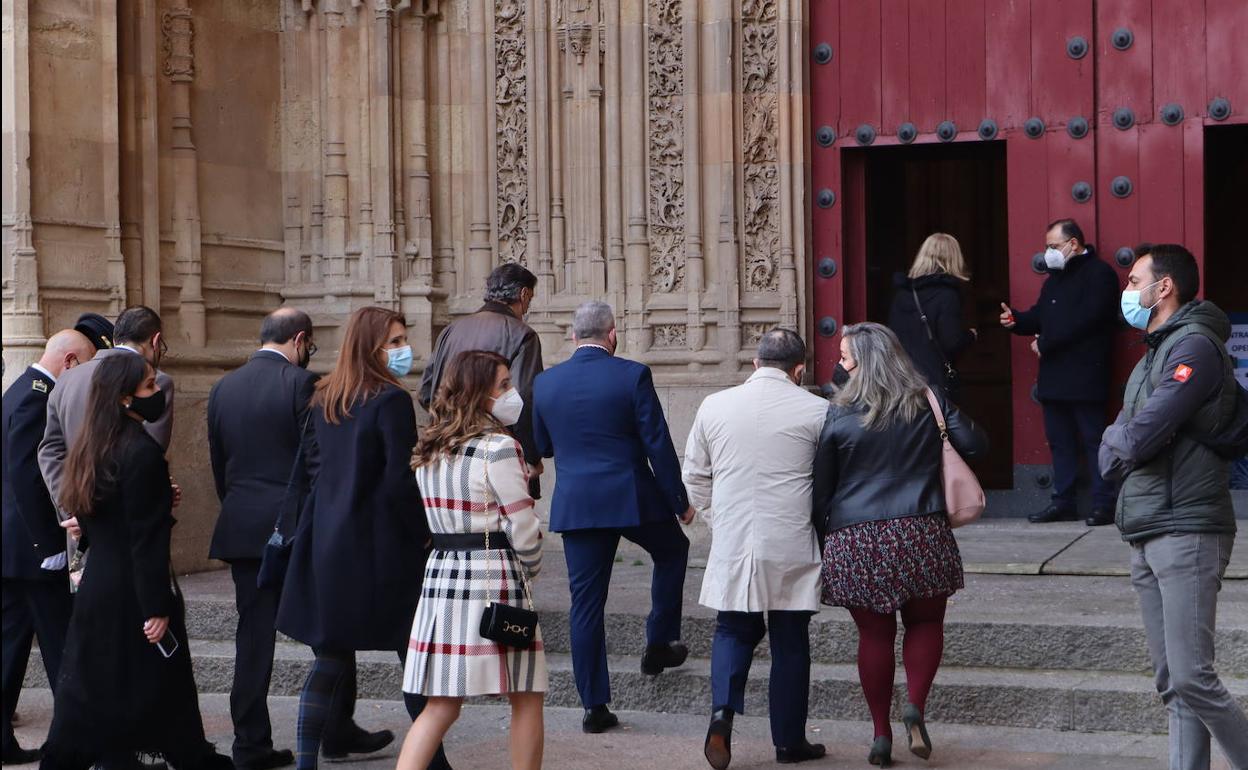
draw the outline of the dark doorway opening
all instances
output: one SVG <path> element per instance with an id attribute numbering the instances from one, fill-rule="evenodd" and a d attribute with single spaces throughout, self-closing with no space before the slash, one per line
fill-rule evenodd
<path id="1" fill-rule="evenodd" d="M 1248 314 L 1248 272 L 1243 265 L 1243 222 L 1245 205 L 1248 205 L 1248 125 L 1206 126 L 1204 142 L 1205 206 L 1204 283 L 1205 297 L 1230 314 Z"/>
<path id="2" fill-rule="evenodd" d="M 894 275 L 907 272 L 924 239 L 933 232 L 944 232 L 956 237 L 973 276 L 963 294 L 964 322 L 979 332 L 978 341 L 956 362 L 961 382 L 960 406 L 988 432 L 994 449 L 974 466 L 985 488 L 1013 489 L 1013 426 L 1010 335 L 998 325 L 999 303 L 1010 297 L 1005 143 L 998 141 L 863 149 L 846 151 L 846 174 L 860 192 L 860 201 L 847 201 L 847 216 L 861 219 L 848 224 L 846 260 L 860 260 L 860 265 L 846 264 L 849 271 L 860 276 L 851 305 L 855 316 L 886 324 L 895 289 Z"/>

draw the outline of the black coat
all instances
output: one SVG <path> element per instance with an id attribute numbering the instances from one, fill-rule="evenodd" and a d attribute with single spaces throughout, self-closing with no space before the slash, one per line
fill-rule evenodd
<path id="1" fill-rule="evenodd" d="M 821 540 L 830 531 L 865 522 L 945 512 L 941 459 L 943 450 L 939 428 L 926 400 L 915 418 L 907 422 L 897 422 L 881 430 L 867 430 L 859 420 L 865 410 L 855 406 L 830 405 L 815 456 L 813 486 L 814 523 Z M 987 452 L 988 441 L 983 431 L 936 390 L 945 417 L 951 442 L 963 458 L 969 459 Z"/>
<path id="2" fill-rule="evenodd" d="M 1098 257 L 1090 245 L 1087 254 L 1072 257 L 1062 270 L 1051 270 L 1043 285 L 1036 305 L 1025 311 L 1014 310 L 1016 324 L 1012 331 L 1020 335 L 1040 335 L 1038 343 L 1040 354 L 1037 395 L 1041 401 L 1068 401 L 1105 402 L 1109 396 L 1113 363 L 1112 356 L 1114 335 L 1120 324 L 1120 290 L 1118 274 Z"/>
<path id="3" fill-rule="evenodd" d="M 945 360 L 955 364 L 962 352 L 974 342 L 974 335 L 963 326 L 961 293 L 964 281 L 948 274 L 931 274 L 912 280 L 898 273 L 894 280 L 896 288 L 889 314 L 888 325 L 898 336 L 904 348 L 921 374 L 934 386 L 946 387 Z M 930 338 L 915 302 L 916 292 L 931 331 Z"/>
<path id="4" fill-rule="evenodd" d="M 204 738 L 185 627 L 183 601 L 171 573 L 170 540 L 174 524 L 168 466 L 160 446 L 135 422 L 127 425 L 116 453 L 117 481 L 109 488 L 101 488 L 94 513 L 78 517 L 91 545 L 83 578 L 76 597 L 57 688 L 47 747 L 59 757 L 97 758 L 102 752 L 146 750 L 166 752 L 170 759 L 203 757 L 210 749 Z M 143 622 L 152 617 L 169 617 L 169 631 L 178 641 L 179 647 L 169 659 L 143 636 Z"/>
<path id="5" fill-rule="evenodd" d="M 47 402 L 54 383 L 52 378 L 31 366 L 16 379 L 3 396 L 3 493 L 2 566 L 4 579 L 66 579 L 66 572 L 40 569 L 42 560 L 65 550 L 65 533 L 58 525 L 58 518 L 39 469 L 37 453 L 45 431 Z"/>
<path id="6" fill-rule="evenodd" d="M 386 384 L 379 393 L 355 405 L 338 425 L 327 423 L 319 406 L 312 409 L 312 424 L 320 458 L 312 458 L 312 489 L 297 526 L 277 619 L 278 630 L 316 649 L 339 651 L 406 649 L 421 586 L 429 529 L 410 463 L 416 436 L 415 408 L 409 392 L 397 386 Z"/>
<path id="7" fill-rule="evenodd" d="M 294 469 L 302 429 L 317 376 L 294 364 L 275 351 L 258 351 L 246 364 L 222 378 L 212 389 L 207 408 L 209 446 L 215 485 L 222 506 L 208 555 L 227 561 L 261 558 L 265 544 L 273 530 L 279 511 L 287 506 L 294 513 L 306 494 L 306 480 L 302 468 Z M 296 519 L 292 514 L 287 526 L 293 528 Z"/>

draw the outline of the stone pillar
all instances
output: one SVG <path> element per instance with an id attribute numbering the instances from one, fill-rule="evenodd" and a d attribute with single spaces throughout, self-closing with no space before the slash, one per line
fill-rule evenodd
<path id="1" fill-rule="evenodd" d="M 29 0 L 5 0 L 2 43 L 3 181 L 3 278 L 4 282 L 3 305 L 4 389 L 28 366 L 39 358 L 45 341 L 39 297 L 39 284 L 31 214 L 30 183 Z"/>
<path id="2" fill-rule="evenodd" d="M 165 54 L 163 73 L 171 80 L 172 107 L 173 223 L 175 242 L 175 258 L 181 281 L 178 315 L 182 342 L 193 347 L 203 347 L 206 343 L 206 317 L 202 290 L 201 223 L 198 192 L 198 159 L 193 137 L 191 109 L 191 86 L 194 76 L 194 27 L 188 0 L 177 0 L 172 8 L 164 13 L 161 24 Z"/>

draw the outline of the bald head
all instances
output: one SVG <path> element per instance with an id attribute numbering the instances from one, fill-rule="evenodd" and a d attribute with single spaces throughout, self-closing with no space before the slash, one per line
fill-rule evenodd
<path id="1" fill-rule="evenodd" d="M 56 332 L 48 341 L 39 363 L 42 367 L 51 372 L 54 377 L 58 377 L 67 369 L 90 360 L 96 352 L 96 346 L 81 332 L 71 329 Z"/>

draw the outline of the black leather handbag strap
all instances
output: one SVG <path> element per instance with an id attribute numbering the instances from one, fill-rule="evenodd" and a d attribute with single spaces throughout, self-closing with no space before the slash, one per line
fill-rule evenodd
<path id="1" fill-rule="evenodd" d="M 937 351 L 941 358 L 945 368 L 946 374 L 950 376 L 954 375 L 956 371 L 943 350 L 934 334 L 929 322 L 929 320 L 921 304 L 916 288 L 912 283 L 910 288 L 921 321 L 925 329 L 930 342 Z"/>
<path id="2" fill-rule="evenodd" d="M 293 507 L 297 507 L 297 495 L 293 495 L 296 504 L 290 505 L 297 475 L 302 463 L 304 447 L 308 427 L 311 417 L 310 407 L 300 430 L 298 446 L 290 471 L 276 522 L 275 523 L 274 532 L 283 534 L 283 525 L 287 516 L 287 512 Z"/>

